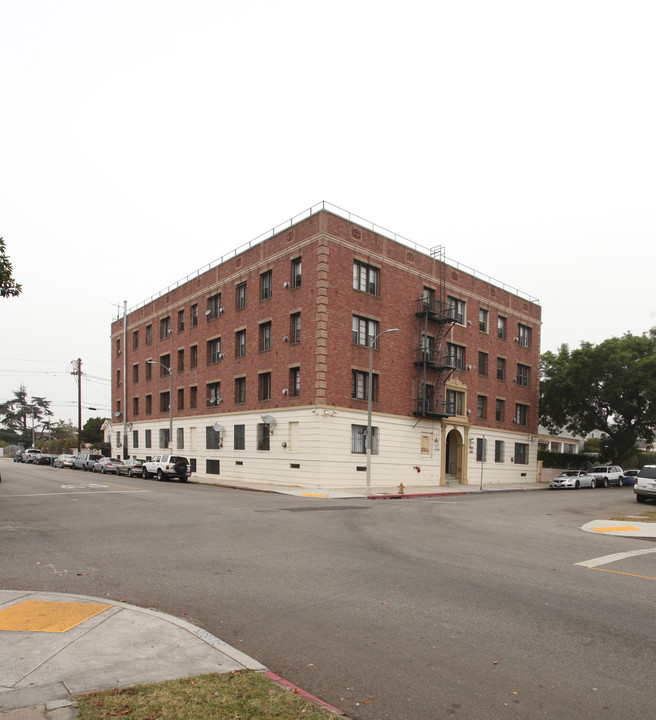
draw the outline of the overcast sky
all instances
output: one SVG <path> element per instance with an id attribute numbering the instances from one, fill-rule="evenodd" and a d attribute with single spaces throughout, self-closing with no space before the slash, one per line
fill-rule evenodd
<path id="1" fill-rule="evenodd" d="M 542 351 L 648 330 L 656 324 L 653 263 L 656 256 L 656 42 L 654 1 L 522 1 L 250 0 L 111 0 L 0 0 L 0 231 L 23 292 L 19 299 L 0 300 L 0 402 L 25 383 L 29 394 L 51 399 L 55 418 L 77 420 L 77 389 L 70 361 L 82 358 L 84 406 L 84 417 L 110 414 L 110 323 L 125 299 L 130 308 L 168 285 L 324 199 L 426 247 L 444 245 L 447 256 L 540 299 L 543 315 Z"/>

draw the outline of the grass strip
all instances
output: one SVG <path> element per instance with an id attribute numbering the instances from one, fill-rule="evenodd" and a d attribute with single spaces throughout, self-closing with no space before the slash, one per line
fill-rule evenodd
<path id="1" fill-rule="evenodd" d="M 224 674 L 213 674 L 124 688 L 119 688 L 79 695 L 74 698 L 80 720 L 195 720 L 295 720 L 302 717 L 311 720 L 329 720 L 336 717 L 333 713 L 307 700 L 254 671 L 243 671 Z"/>

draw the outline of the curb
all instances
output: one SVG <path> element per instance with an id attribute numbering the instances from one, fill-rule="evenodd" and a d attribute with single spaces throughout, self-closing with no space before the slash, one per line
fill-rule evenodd
<path id="1" fill-rule="evenodd" d="M 262 674 L 275 683 L 289 690 L 294 693 L 299 695 L 305 699 L 322 707 L 337 715 L 344 717 L 345 713 L 341 710 L 327 703 L 305 691 L 292 683 L 285 680 L 271 671 L 266 670 Z"/>

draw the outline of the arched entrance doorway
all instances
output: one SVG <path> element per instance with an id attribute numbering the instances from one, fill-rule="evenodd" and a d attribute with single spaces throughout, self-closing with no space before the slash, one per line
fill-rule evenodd
<path id="1" fill-rule="evenodd" d="M 462 470 L 463 464 L 462 460 L 463 442 L 460 432 L 456 429 L 451 429 L 446 436 L 445 451 L 445 472 L 446 484 L 459 484 L 462 480 Z"/>

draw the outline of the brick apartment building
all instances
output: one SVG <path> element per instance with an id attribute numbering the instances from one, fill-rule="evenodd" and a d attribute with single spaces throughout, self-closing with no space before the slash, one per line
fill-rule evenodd
<path id="1" fill-rule="evenodd" d="M 535 299 L 446 260 L 441 249 L 424 249 L 323 202 L 279 229 L 241 248 L 116 319 L 112 325 L 112 454 L 142 458 L 170 451 L 190 457 L 196 480 L 282 483 L 309 488 L 364 487 L 368 404 L 369 339 L 387 330 L 373 346 L 372 485 L 410 484 L 431 487 L 453 483 L 535 482 L 537 465 L 538 389 L 541 308 Z"/>

